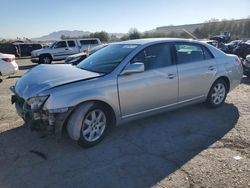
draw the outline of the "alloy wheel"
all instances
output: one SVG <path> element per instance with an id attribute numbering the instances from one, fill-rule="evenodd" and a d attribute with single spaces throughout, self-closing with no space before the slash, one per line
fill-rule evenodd
<path id="1" fill-rule="evenodd" d="M 226 94 L 226 89 L 224 84 L 220 83 L 219 83 L 215 85 L 212 91 L 212 102 L 217 105 L 218 105 L 223 102 Z"/>
<path id="2" fill-rule="evenodd" d="M 107 122 L 105 113 L 101 110 L 100 109 L 97 109 L 90 111 L 86 116 L 83 122 L 82 129 L 82 134 L 85 139 L 90 142 L 93 142 L 99 139 L 102 135 L 106 127 Z"/>
<path id="3" fill-rule="evenodd" d="M 43 60 L 44 64 L 49 64 L 50 62 L 50 58 L 48 57 L 44 57 Z"/>

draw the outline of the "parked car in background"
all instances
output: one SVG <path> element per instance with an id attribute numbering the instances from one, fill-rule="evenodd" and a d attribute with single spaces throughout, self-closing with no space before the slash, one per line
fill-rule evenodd
<path id="1" fill-rule="evenodd" d="M 31 61 L 35 63 L 40 63 L 49 64 L 54 60 L 64 60 L 67 56 L 81 52 L 83 52 L 88 48 L 92 48 L 96 46 L 101 44 L 101 41 L 98 39 L 78 39 L 76 40 L 65 40 L 54 42 L 50 47 L 32 51 L 31 56 Z"/>
<path id="2" fill-rule="evenodd" d="M 243 65 L 244 75 L 248 76 L 249 78 L 250 76 L 250 55 L 247 55 L 245 60 L 243 61 Z"/>
<path id="3" fill-rule="evenodd" d="M 245 42 L 242 42 L 238 44 L 237 47 L 235 47 L 232 51 L 232 53 L 244 59 L 246 58 L 246 56 L 250 54 L 250 44 Z"/>
<path id="4" fill-rule="evenodd" d="M 88 52 L 84 51 L 86 52 L 82 52 L 77 54 L 71 55 L 66 58 L 64 62 L 67 64 L 77 65 L 79 63 L 83 60 L 90 55 L 103 48 L 107 46 L 109 44 L 102 44 L 100 45 L 99 45 L 93 48 Z"/>
<path id="5" fill-rule="evenodd" d="M 223 39 L 224 37 L 224 42 L 226 42 L 230 41 L 231 37 L 231 33 L 228 31 L 223 31 L 225 32 L 221 32 L 220 35 Z"/>
<path id="6" fill-rule="evenodd" d="M 22 57 L 25 56 L 31 56 L 31 52 L 35 50 L 42 49 L 42 45 L 41 44 L 33 43 L 26 43 L 22 44 L 15 45 L 18 46 L 20 56 Z"/>
<path id="7" fill-rule="evenodd" d="M 233 40 L 235 41 L 231 41 L 230 43 L 224 44 L 226 45 L 228 49 L 228 53 L 233 53 L 233 49 L 237 47 L 239 44 L 243 42 L 243 40 Z"/>
<path id="8" fill-rule="evenodd" d="M 28 126 L 32 128 L 46 130 L 52 133 L 60 133 L 65 127 L 70 137 L 84 147 L 90 147 L 100 142 L 106 134 L 109 128 L 133 120 L 195 103 L 206 102 L 209 107 L 216 108 L 223 104 L 228 93 L 240 84 L 243 72 L 241 62 L 236 55 L 227 55 L 211 45 L 192 40 L 178 39 L 140 39 L 111 44 L 88 57 L 76 66 L 64 64 L 52 65 L 40 65 L 27 72 L 11 89 L 14 93 L 12 100 L 16 107 L 18 113 L 24 120 Z"/>
<path id="9" fill-rule="evenodd" d="M 200 41 L 211 45 L 215 47 L 219 46 L 218 45 L 218 41 L 214 40 L 200 40 Z"/>
<path id="10" fill-rule="evenodd" d="M 221 50 L 226 53 L 229 53 L 229 50 L 228 46 L 227 46 L 222 42 L 218 42 L 218 44 L 217 48 Z"/>
<path id="11" fill-rule="evenodd" d="M 12 54 L 19 57 L 28 56 L 30 56 L 32 51 L 34 50 L 41 49 L 42 47 L 42 45 L 37 43 L 2 43 L 4 44 L 0 44 L 0 50 L 2 53 L 11 54 Z"/>
<path id="12" fill-rule="evenodd" d="M 229 48 L 221 41 L 224 41 L 220 38 L 222 37 L 211 37 L 210 40 L 202 40 L 200 41 L 214 46 L 226 53 L 228 53 Z"/>
<path id="13" fill-rule="evenodd" d="M 19 48 L 14 45 L 15 44 L 9 43 L 4 43 L 0 44 L 0 52 L 3 53 L 8 54 L 12 54 L 16 56 L 20 55 L 19 54 L 18 49 Z"/>
<path id="14" fill-rule="evenodd" d="M 215 41 L 226 43 L 230 41 L 231 37 L 231 36 L 230 32 L 226 31 L 222 32 L 221 31 L 220 35 L 210 37 L 211 40 L 217 40 Z"/>
<path id="15" fill-rule="evenodd" d="M 6 54 L 0 53 L 0 76 L 8 76 L 14 74 L 18 71 L 18 66 L 16 62 L 15 61 L 15 55 L 10 54 Z"/>

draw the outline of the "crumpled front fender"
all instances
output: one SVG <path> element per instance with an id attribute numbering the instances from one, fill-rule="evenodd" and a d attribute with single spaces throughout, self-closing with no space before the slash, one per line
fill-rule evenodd
<path id="1" fill-rule="evenodd" d="M 70 137 L 72 139 L 77 141 L 80 137 L 81 129 L 83 120 L 85 116 L 88 111 L 94 104 L 94 102 L 90 102 L 92 101 L 84 103 L 80 105 L 79 105 L 70 117 L 67 124 L 67 130 Z"/>

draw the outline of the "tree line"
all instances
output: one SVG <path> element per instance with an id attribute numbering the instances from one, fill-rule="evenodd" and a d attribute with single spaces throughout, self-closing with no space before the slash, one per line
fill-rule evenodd
<path id="1" fill-rule="evenodd" d="M 176 38 L 197 38 L 201 39 L 205 38 L 209 38 L 212 36 L 218 35 L 221 33 L 219 32 L 228 31 L 231 33 L 231 39 L 233 40 L 241 38 L 250 38 L 250 19 L 234 20 L 225 20 L 220 21 L 216 19 L 211 19 L 211 20 L 204 22 L 201 26 L 197 28 L 192 32 L 190 32 L 182 30 L 180 31 L 162 32 L 156 31 L 158 30 L 147 32 L 139 32 L 136 28 L 132 28 L 128 31 L 129 32 L 119 39 L 114 36 L 110 37 L 108 33 L 104 31 L 92 33 L 88 35 L 77 37 L 62 36 L 61 39 L 66 39 L 87 38 L 98 38 L 103 42 L 123 41 L 126 40 L 146 38 L 169 38 L 173 37 Z"/>
<path id="2" fill-rule="evenodd" d="M 77 37 L 73 37 L 62 35 L 61 38 L 62 40 L 73 39 L 77 39 L 82 38 L 80 39 L 87 38 L 98 38 L 103 42 L 109 42 L 111 38 L 110 37 L 108 33 L 104 31 L 99 32 L 91 33 L 90 34 Z"/>
<path id="3" fill-rule="evenodd" d="M 235 20 L 225 20 L 220 21 L 216 19 L 212 19 L 206 22 L 200 27 L 195 29 L 193 33 L 197 38 L 208 38 L 211 36 L 218 35 L 223 31 L 229 31 L 231 34 L 231 39 L 250 38 L 250 17 L 249 19 Z"/>

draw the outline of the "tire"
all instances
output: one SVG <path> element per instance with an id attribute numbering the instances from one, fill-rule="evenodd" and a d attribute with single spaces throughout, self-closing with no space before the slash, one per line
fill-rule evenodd
<path id="1" fill-rule="evenodd" d="M 51 56 L 49 55 L 40 55 L 39 58 L 39 63 L 42 64 L 51 64 L 52 60 Z"/>
<path id="2" fill-rule="evenodd" d="M 227 96 L 228 91 L 228 87 L 226 83 L 223 79 L 220 79 L 216 81 L 215 82 L 212 86 L 207 97 L 206 104 L 207 102 L 208 107 L 213 108 L 217 108 L 221 106 L 224 102 Z"/>
<path id="3" fill-rule="evenodd" d="M 84 106 L 80 106 L 74 111 L 69 120 L 70 124 L 70 126 L 75 125 L 77 126 L 75 127 L 80 127 L 80 136 L 78 140 L 77 141 L 80 146 L 84 148 L 88 148 L 94 146 L 103 140 L 105 136 L 107 133 L 108 127 L 110 127 L 110 123 L 111 123 L 110 119 L 109 114 L 106 109 L 102 106 L 98 104 L 93 104 L 88 110 L 84 112 Z"/>

